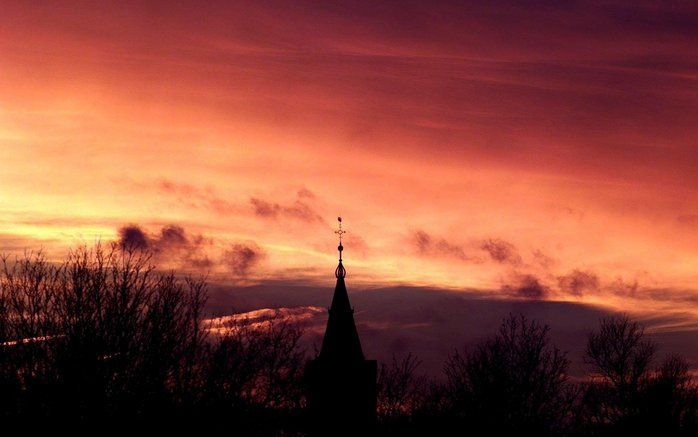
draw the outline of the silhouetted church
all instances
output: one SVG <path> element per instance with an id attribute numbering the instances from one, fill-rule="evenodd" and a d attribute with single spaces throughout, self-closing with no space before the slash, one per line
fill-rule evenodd
<path id="1" fill-rule="evenodd" d="M 335 271 L 337 280 L 326 329 L 321 349 L 317 358 L 308 362 L 306 367 L 307 403 L 312 427 L 315 435 L 334 435 L 365 431 L 372 427 L 375 421 L 376 409 L 376 389 L 377 365 L 375 360 L 365 360 L 353 315 L 354 311 L 350 304 L 345 282 L 346 271 L 342 263 L 342 232 L 340 216 L 339 237 L 339 263 Z"/>

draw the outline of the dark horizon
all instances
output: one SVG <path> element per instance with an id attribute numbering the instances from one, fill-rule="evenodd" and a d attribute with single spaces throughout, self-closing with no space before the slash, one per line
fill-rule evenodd
<path id="1" fill-rule="evenodd" d="M 349 277 L 348 287 L 352 303 L 356 310 L 357 325 L 366 353 L 382 362 L 389 362 L 393 354 L 414 353 L 423 362 L 423 370 L 431 377 L 442 376 L 443 360 L 454 351 L 473 345 L 494 333 L 503 319 L 510 314 L 521 314 L 551 326 L 551 339 L 562 349 L 569 352 L 572 360 L 571 375 L 576 378 L 587 373 L 588 367 L 582 361 L 586 337 L 591 330 L 597 327 L 601 319 L 621 315 L 623 311 L 581 302 L 536 302 L 504 295 L 493 289 L 489 297 L 480 291 L 463 291 L 407 286 L 361 288 L 352 285 Z M 296 321 L 307 328 L 305 343 L 310 350 L 319 345 L 327 316 L 326 312 L 334 287 L 329 271 L 326 286 L 270 281 L 257 285 L 240 287 L 212 284 L 208 308 L 212 317 L 223 317 L 233 313 L 261 320 L 274 315 L 273 310 L 279 310 L 281 315 Z M 678 353 L 686 356 L 693 372 L 698 372 L 698 355 L 692 348 L 696 341 L 695 322 L 690 314 L 679 312 L 658 318 L 649 312 L 635 315 L 635 319 L 647 327 L 648 336 L 658 343 L 660 356 Z"/>

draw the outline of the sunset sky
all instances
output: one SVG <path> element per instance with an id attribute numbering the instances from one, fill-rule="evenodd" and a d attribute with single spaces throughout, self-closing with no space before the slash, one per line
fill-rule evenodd
<path id="1" fill-rule="evenodd" d="M 353 286 L 374 287 L 405 285 L 499 294 L 513 299 L 569 301 L 631 311 L 698 313 L 698 4 L 691 1 L 637 1 L 344 2 L 262 1 L 224 2 L 1 2 L 0 32 L 0 253 L 42 249 L 54 260 L 76 245 L 132 239 L 155 250 L 160 265 L 188 272 L 205 272 L 217 284 L 255 285 L 274 279 L 300 284 L 331 285 L 336 261 L 336 216 L 344 217 L 347 279 Z"/>

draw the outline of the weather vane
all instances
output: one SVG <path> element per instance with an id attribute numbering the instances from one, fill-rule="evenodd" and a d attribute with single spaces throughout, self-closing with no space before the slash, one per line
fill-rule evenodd
<path id="1" fill-rule="evenodd" d="M 339 243 L 338 247 L 339 255 L 339 263 L 335 272 L 335 276 L 338 278 L 344 278 L 346 274 L 346 271 L 342 264 L 342 250 L 343 252 L 342 238 L 346 231 L 342 229 L 342 220 L 341 216 L 337 218 L 339 227 L 335 232 L 339 237 Z"/>

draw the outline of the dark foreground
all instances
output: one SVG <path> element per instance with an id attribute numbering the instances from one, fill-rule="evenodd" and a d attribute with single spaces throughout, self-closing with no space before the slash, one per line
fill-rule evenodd
<path id="1" fill-rule="evenodd" d="M 303 374 L 308 357 L 301 345 L 302 328 L 279 316 L 261 323 L 237 319 L 213 324 L 205 321 L 206 284 L 202 280 L 182 279 L 172 274 L 161 274 L 150 265 L 148 254 L 118 246 L 108 249 L 77 250 L 61 265 L 50 264 L 40 256 L 5 260 L 0 277 L 0 413 L 3 423 L 24 426 L 99 430 L 157 427 L 160 431 L 193 426 L 200 430 L 220 430 L 233 435 L 306 435 L 313 419 L 307 415 Z M 698 435 L 698 394 L 687 363 L 681 356 L 659 357 L 641 326 L 626 318 L 607 318 L 587 337 L 584 362 L 590 373 L 579 383 L 567 378 L 570 363 L 565 353 L 550 343 L 547 326 L 512 314 L 490 338 L 471 348 L 451 355 L 443 365 L 443 377 L 438 382 L 421 375 L 419 358 L 406 354 L 379 365 L 377 419 L 374 427 L 362 431 L 362 435 L 491 435 L 498 433 L 547 436 Z M 327 435 L 336 435 L 348 427 L 340 423 Z"/>

